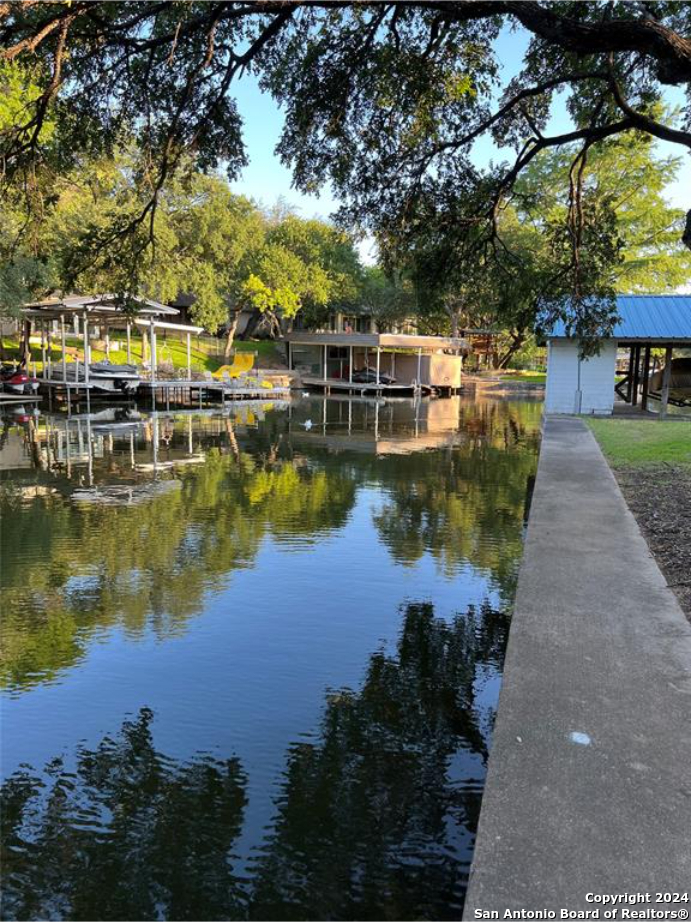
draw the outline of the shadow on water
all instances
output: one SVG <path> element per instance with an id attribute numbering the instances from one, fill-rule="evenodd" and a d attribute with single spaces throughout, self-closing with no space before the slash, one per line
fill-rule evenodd
<path id="1" fill-rule="evenodd" d="M 242 829 L 248 779 L 238 759 L 219 760 L 203 754 L 184 762 L 167 757 L 154 746 L 151 711 L 145 708 L 93 748 L 79 747 L 72 766 L 57 758 L 40 772 L 26 765 L 7 779 L 2 788 L 4 877 L 2 918 L 141 919 L 452 919 L 460 916 L 479 811 L 493 712 L 478 701 L 483 681 L 500 669 L 508 633 L 508 617 L 486 605 L 446 621 L 435 617 L 431 604 L 407 604 L 402 611 L 402 624 L 395 653 L 378 650 L 370 658 L 361 690 L 341 689 L 328 692 L 318 736 L 291 744 L 275 804 L 275 816 L 261 846 L 240 874 L 233 849 Z"/>

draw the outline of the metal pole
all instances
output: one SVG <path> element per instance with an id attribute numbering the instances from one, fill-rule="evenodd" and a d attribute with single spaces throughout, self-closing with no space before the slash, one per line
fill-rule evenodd
<path id="1" fill-rule="evenodd" d="M 422 349 L 418 347 L 417 364 L 417 383 L 419 389 L 421 386 L 421 365 Z"/>
<path id="2" fill-rule="evenodd" d="M 83 333 L 84 355 L 84 377 L 88 395 L 88 390 L 90 381 L 89 364 L 90 363 L 89 348 L 88 316 L 85 311 L 83 318 Z"/>
<path id="3" fill-rule="evenodd" d="M 380 351 L 381 353 L 380 347 L 377 347 L 376 352 L 376 383 L 378 387 L 380 383 Z"/>
<path id="4" fill-rule="evenodd" d="M 665 353 L 665 366 L 663 372 L 663 377 L 659 418 L 662 419 L 666 418 L 669 398 L 671 380 L 672 364 L 672 357 L 673 351 L 672 347 L 668 346 Z"/>
<path id="5" fill-rule="evenodd" d="M 155 333 L 154 320 L 151 318 L 150 325 L 150 354 L 151 376 L 152 404 L 155 408 L 156 365 L 156 338 Z"/>
<path id="6" fill-rule="evenodd" d="M 326 382 L 328 376 L 327 373 L 327 346 L 328 345 L 324 344 L 323 349 L 323 380 Z"/>
<path id="7" fill-rule="evenodd" d="M 45 336 L 45 324 L 42 320 L 41 325 L 41 346 L 42 368 L 42 377 L 44 381 L 46 378 L 46 359 Z"/>
<path id="8" fill-rule="evenodd" d="M 64 316 L 62 314 L 60 318 L 61 328 L 61 338 L 62 360 L 62 366 L 63 384 L 67 382 L 66 353 L 66 336 Z"/>
<path id="9" fill-rule="evenodd" d="M 352 344 L 349 348 L 349 383 L 353 384 L 352 383 L 353 379 L 353 363 L 354 353 Z"/>
<path id="10" fill-rule="evenodd" d="M 126 325 L 127 353 L 127 363 L 130 364 L 131 362 L 131 325 L 128 320 Z"/>
<path id="11" fill-rule="evenodd" d="M 187 332 L 186 338 L 187 352 L 187 379 L 191 381 L 191 333 Z"/>
<path id="12" fill-rule="evenodd" d="M 49 379 L 52 378 L 52 359 L 51 355 L 52 351 L 52 321 L 48 324 L 47 333 L 47 357 L 48 375 Z"/>

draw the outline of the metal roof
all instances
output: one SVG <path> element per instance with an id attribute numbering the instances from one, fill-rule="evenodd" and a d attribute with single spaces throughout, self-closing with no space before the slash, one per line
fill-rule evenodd
<path id="1" fill-rule="evenodd" d="M 110 294 L 97 294 L 88 296 L 70 296 L 63 298 L 52 298 L 47 300 L 24 305 L 23 311 L 29 316 L 34 318 L 57 319 L 62 315 L 66 316 L 78 313 L 86 313 L 106 320 L 112 317 L 121 317 L 125 315 L 117 296 Z M 129 298 L 137 307 L 137 316 L 178 316 L 180 312 L 175 308 L 160 303 L 151 299 L 138 296 Z"/>
<path id="2" fill-rule="evenodd" d="M 619 318 L 610 337 L 621 341 L 641 340 L 646 341 L 655 340 L 665 342 L 679 340 L 691 341 L 691 295 L 644 295 L 619 295 L 616 299 Z M 552 338 L 564 338 L 566 334 L 563 322 L 558 322 L 548 336 Z"/>

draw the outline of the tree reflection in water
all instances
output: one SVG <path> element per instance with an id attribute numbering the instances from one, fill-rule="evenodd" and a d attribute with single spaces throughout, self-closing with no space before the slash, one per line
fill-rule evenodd
<path id="1" fill-rule="evenodd" d="M 79 749 L 74 772 L 57 759 L 47 767 L 42 778 L 26 769 L 15 773 L 2 787 L 4 888 L 2 918 L 141 919 L 215 919 L 243 917 L 242 894 L 234 877 L 230 850 L 241 829 L 246 801 L 246 779 L 237 758 L 221 761 L 201 756 L 183 765 L 156 751 L 151 734 L 152 711 L 143 708 L 135 719 L 125 721 L 117 737 L 106 737 L 95 750 Z"/>
<path id="2" fill-rule="evenodd" d="M 3 918 L 142 919 L 411 919 L 460 917 L 480 801 L 492 714 L 478 704 L 478 686 L 502 663 L 509 619 L 485 605 L 447 623 L 435 617 L 431 604 L 407 604 L 395 656 L 381 650 L 371 655 L 362 689 L 328 692 L 319 738 L 290 747 L 272 829 L 249 863 L 250 877 L 242 883 L 234 872 L 233 848 L 242 827 L 247 781 L 237 758 L 223 762 L 203 756 L 181 764 L 157 752 L 153 743 L 150 710 L 124 723 L 117 737 L 104 739 L 95 750 L 80 749 L 73 772 L 56 759 L 41 777 L 27 768 L 13 775 L 3 786 L 5 892 Z"/>

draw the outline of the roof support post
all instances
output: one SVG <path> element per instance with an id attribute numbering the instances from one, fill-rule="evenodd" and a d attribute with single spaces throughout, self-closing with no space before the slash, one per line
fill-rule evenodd
<path id="1" fill-rule="evenodd" d="M 349 347 L 349 383 L 353 384 L 352 383 L 353 379 L 353 364 L 354 352 L 352 344 Z"/>
<path id="2" fill-rule="evenodd" d="M 641 408 L 643 412 L 647 412 L 648 404 L 649 378 L 650 370 L 650 360 L 651 348 L 649 344 L 646 344 L 644 351 L 643 378 L 642 383 Z"/>
<path id="3" fill-rule="evenodd" d="M 52 327 L 53 321 L 49 321 L 47 327 L 47 358 L 48 378 L 50 379 L 52 376 Z"/>
<path id="4" fill-rule="evenodd" d="M 85 383 L 87 390 L 87 396 L 89 392 L 90 377 L 89 366 L 90 361 L 89 348 L 89 340 L 88 315 L 86 310 L 83 315 L 83 334 L 84 356 L 84 369 Z"/>
<path id="5" fill-rule="evenodd" d="M 62 359 L 62 373 L 63 383 L 67 382 L 66 352 L 66 335 L 64 314 L 60 318 L 61 341 Z"/>
<path id="6" fill-rule="evenodd" d="M 376 383 L 378 387 L 380 383 L 380 355 L 381 351 L 380 347 L 377 347 L 376 352 Z"/>
<path id="7" fill-rule="evenodd" d="M 639 344 L 635 346 L 634 370 L 633 389 L 631 403 L 632 407 L 638 405 L 638 395 L 640 380 L 640 358 L 641 348 Z"/>
<path id="8" fill-rule="evenodd" d="M 630 348 L 627 387 L 627 394 L 626 401 L 631 404 L 633 393 L 633 385 L 634 363 L 635 348 L 632 344 Z"/>
<path id="9" fill-rule="evenodd" d="M 323 380 L 326 382 L 328 376 L 327 373 L 327 346 L 328 345 L 324 344 L 323 349 Z"/>
<path id="10" fill-rule="evenodd" d="M 186 335 L 187 364 L 187 377 L 188 381 L 191 381 L 191 333 L 188 331 Z"/>
<path id="11" fill-rule="evenodd" d="M 150 355 L 152 392 L 155 401 L 156 365 L 157 367 L 157 346 L 154 320 L 150 320 Z"/>
<path id="12" fill-rule="evenodd" d="M 417 356 L 417 385 L 419 389 L 421 386 L 421 367 L 422 349 L 418 347 Z"/>
<path id="13" fill-rule="evenodd" d="M 131 362 L 131 324 L 129 319 L 126 324 L 127 354 L 127 363 L 130 364 Z"/>
<path id="14" fill-rule="evenodd" d="M 662 419 L 666 418 L 669 398 L 671 379 L 673 350 L 671 346 L 667 346 L 665 354 L 665 365 L 663 375 L 659 418 Z"/>
<path id="15" fill-rule="evenodd" d="M 42 372 L 42 377 L 44 381 L 46 378 L 46 359 L 45 328 L 45 323 L 43 320 L 41 323 L 41 350 Z"/>

